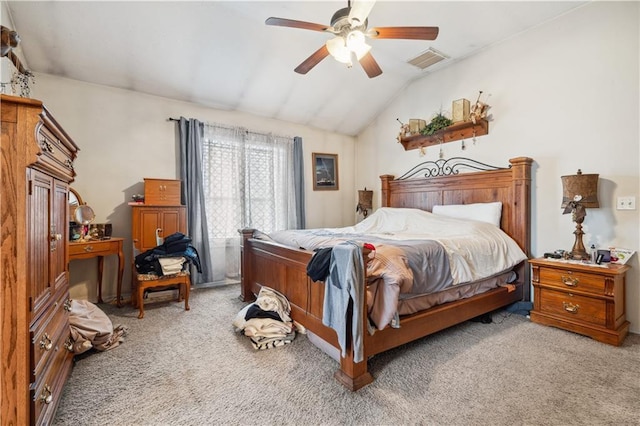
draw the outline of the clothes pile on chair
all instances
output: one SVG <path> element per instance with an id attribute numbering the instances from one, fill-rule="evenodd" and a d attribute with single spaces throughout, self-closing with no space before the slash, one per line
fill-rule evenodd
<path id="1" fill-rule="evenodd" d="M 291 308 L 289 303 L 285 296 L 273 289 L 262 286 L 256 301 L 244 307 L 236 316 L 232 324 L 236 330 L 249 337 L 253 347 L 258 350 L 262 350 L 285 345 L 291 343 L 295 337 L 295 330 L 293 322 L 289 315 Z"/>
<path id="2" fill-rule="evenodd" d="M 119 325 L 114 328 L 112 323 L 108 316 L 98 307 L 94 304 L 85 300 L 72 300 L 69 317 L 72 347 L 74 354 L 79 355 L 93 348 L 99 351 L 104 351 L 112 349 L 118 346 L 123 342 L 128 330 L 125 326 Z"/>
<path id="3" fill-rule="evenodd" d="M 135 263 L 136 269 L 139 274 L 153 274 L 159 276 L 175 275 L 183 271 L 188 264 L 193 264 L 198 272 L 202 274 L 201 264 L 197 250 L 190 244 L 192 239 L 179 232 L 171 235 L 165 238 L 163 244 L 139 254 L 135 258 Z"/>

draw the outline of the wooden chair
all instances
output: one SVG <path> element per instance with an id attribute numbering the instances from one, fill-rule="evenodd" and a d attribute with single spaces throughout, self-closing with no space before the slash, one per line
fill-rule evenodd
<path id="1" fill-rule="evenodd" d="M 158 276 L 154 274 L 141 274 L 137 272 L 134 261 L 132 265 L 132 281 L 133 285 L 132 292 L 132 303 L 134 307 L 139 309 L 138 319 L 144 318 L 144 294 L 145 290 L 153 288 L 159 290 L 173 288 L 177 285 L 179 290 L 178 297 L 178 302 L 184 300 L 185 304 L 185 310 L 190 310 L 189 304 L 190 284 L 190 275 L 188 271 L 183 271 L 173 275 L 162 276 Z M 134 244 L 133 249 L 133 260 L 140 252 Z"/>
<path id="2" fill-rule="evenodd" d="M 136 295 L 134 302 L 134 307 L 138 307 L 139 311 L 138 318 L 141 319 L 144 317 L 144 291 L 151 288 L 161 289 L 162 288 L 169 288 L 177 285 L 179 287 L 178 302 L 184 299 L 185 305 L 185 310 L 190 310 L 189 304 L 190 284 L 190 276 L 188 272 L 181 272 L 177 274 L 159 277 L 152 274 L 139 274 L 134 272 L 135 276 L 135 285 L 136 289 L 134 292 Z"/>

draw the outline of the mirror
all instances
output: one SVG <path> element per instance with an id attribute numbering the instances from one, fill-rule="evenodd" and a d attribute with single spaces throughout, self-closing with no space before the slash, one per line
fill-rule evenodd
<path id="1" fill-rule="evenodd" d="M 87 225 L 91 223 L 94 219 L 95 215 L 91 207 L 85 204 L 80 206 L 76 207 L 74 214 L 75 223 L 76 222 L 83 225 Z"/>
<path id="2" fill-rule="evenodd" d="M 91 207 L 85 204 L 79 206 L 75 208 L 74 216 L 75 222 L 81 226 L 81 233 L 80 237 L 79 242 L 83 242 L 87 241 L 86 236 L 88 232 L 89 224 L 95 219 L 95 215 Z"/>
<path id="3" fill-rule="evenodd" d="M 70 226 L 70 232 L 69 237 L 71 241 L 86 242 L 89 229 L 89 225 L 95 218 L 95 214 L 90 206 L 87 205 L 77 191 L 72 188 L 69 188 L 68 199 L 69 218 Z"/>
<path id="4" fill-rule="evenodd" d="M 74 218 L 75 210 L 78 206 L 85 204 L 84 203 L 78 192 L 73 189 L 74 188 L 69 188 L 68 198 L 69 208 L 69 222 L 75 222 L 75 216 Z"/>

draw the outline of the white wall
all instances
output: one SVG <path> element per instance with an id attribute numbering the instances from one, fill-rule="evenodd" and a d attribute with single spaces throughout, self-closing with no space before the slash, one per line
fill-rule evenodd
<path id="1" fill-rule="evenodd" d="M 129 295 L 130 287 L 131 225 L 130 208 L 127 204 L 132 194 L 143 193 L 143 178 L 179 178 L 177 162 L 179 157 L 175 122 L 167 121 L 169 117 L 197 118 L 202 121 L 244 126 L 258 132 L 270 132 L 303 138 L 307 227 L 333 227 L 353 224 L 355 190 L 353 168 L 355 138 L 284 122 L 236 112 L 215 110 L 183 102 L 37 73 L 31 96 L 43 101 L 81 149 L 74 166 L 78 175 L 72 185 L 96 213 L 95 223 L 112 222 L 114 236 L 125 238 L 126 271 L 123 293 Z M 313 152 L 336 153 L 339 157 L 339 191 L 312 191 L 311 159 Z M 71 297 L 96 300 L 96 259 L 71 262 Z M 115 298 L 115 256 L 106 259 L 103 299 Z"/>
<path id="2" fill-rule="evenodd" d="M 463 152 L 459 141 L 443 145 L 444 157 L 465 156 L 496 165 L 507 165 L 508 158 L 526 156 L 534 158 L 532 205 L 532 256 L 542 256 L 544 252 L 560 248 L 571 249 L 574 240 L 571 214 L 563 215 L 561 209 L 562 188 L 560 176 L 574 174 L 580 169 L 585 173 L 599 173 L 599 209 L 589 209 L 584 225 L 586 247 L 593 243 L 600 247 L 617 246 L 640 250 L 639 211 L 616 211 L 615 205 L 616 196 L 640 196 L 640 139 L 639 40 L 640 4 L 636 2 L 593 2 L 559 18 L 490 48 L 440 71 L 426 76 L 407 87 L 358 138 L 356 149 L 356 186 L 380 187 L 378 175 L 387 173 L 400 175 L 421 161 L 438 159 L 438 147 L 429 148 L 422 159 L 417 150 L 406 151 L 395 141 L 400 127 L 395 119 L 422 118 L 428 120 L 442 108 L 449 111 L 452 100 L 466 98 L 474 102 L 480 89 L 489 94 L 490 113 L 493 117 L 488 135 L 477 138 L 476 144 L 466 140 L 467 149 Z M 633 331 L 640 332 L 640 268 L 637 253 L 630 262 L 633 269 L 627 274 L 627 316 Z"/>

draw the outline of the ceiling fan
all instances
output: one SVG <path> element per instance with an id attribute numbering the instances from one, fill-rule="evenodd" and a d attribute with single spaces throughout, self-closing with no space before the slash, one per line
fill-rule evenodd
<path id="1" fill-rule="evenodd" d="M 439 31 L 439 27 L 378 27 L 367 29 L 368 21 L 368 16 L 376 0 L 353 0 L 353 7 L 350 0 L 346 8 L 339 9 L 332 17 L 330 26 L 308 22 L 282 18 L 270 17 L 264 22 L 268 25 L 296 28 L 330 33 L 336 36 L 327 41 L 324 45 L 296 67 L 294 71 L 304 75 L 326 57 L 331 55 L 338 61 L 346 64 L 351 68 L 353 56 L 360 64 L 370 79 L 382 74 L 382 70 L 370 52 L 371 48 L 365 41 L 365 37 L 376 39 L 402 39 L 435 40 Z"/>

